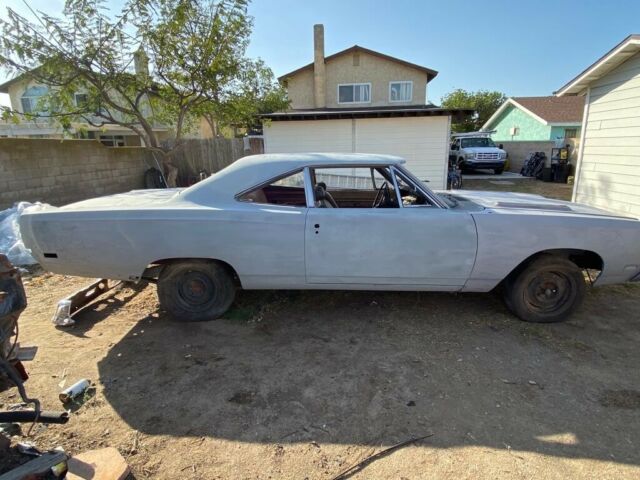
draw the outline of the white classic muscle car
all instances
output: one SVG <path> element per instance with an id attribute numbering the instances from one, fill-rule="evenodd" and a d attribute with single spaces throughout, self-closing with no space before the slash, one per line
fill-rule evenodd
<path id="1" fill-rule="evenodd" d="M 588 282 L 603 285 L 640 279 L 640 221 L 582 205 L 526 194 L 464 191 L 435 193 L 408 171 L 399 157 L 363 154 L 272 154 L 246 157 L 190 188 L 179 190 L 143 190 L 92 199 L 57 208 L 48 207 L 21 215 L 20 226 L 24 242 L 45 269 L 62 274 L 136 281 L 143 279 L 157 282 L 160 305 L 178 320 L 197 321 L 219 318 L 232 304 L 236 289 L 334 289 L 487 292 L 502 285 L 507 307 L 524 321 L 553 322 L 566 318 L 582 302 Z"/>

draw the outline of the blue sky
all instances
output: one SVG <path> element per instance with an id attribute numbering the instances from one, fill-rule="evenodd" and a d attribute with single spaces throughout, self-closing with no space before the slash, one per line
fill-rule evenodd
<path id="1" fill-rule="evenodd" d="M 254 29 L 248 56 L 263 58 L 278 76 L 312 61 L 312 28 L 315 23 L 325 24 L 325 51 L 327 55 L 356 44 L 437 70 L 439 74 L 429 85 L 429 99 L 435 103 L 452 88 L 500 90 L 510 96 L 549 95 L 631 33 L 640 33 L 640 0 L 600 1 L 591 0 L 575 1 L 480 1 L 460 0 L 435 1 L 419 0 L 254 0 L 249 11 L 254 17 Z M 51 13 L 60 12 L 62 0 L 27 0 L 32 7 Z M 21 12 L 28 12 L 22 0 L 0 0 L 0 15 L 5 16 L 7 5 Z M 122 0 L 113 0 L 113 4 L 120 4 Z"/>

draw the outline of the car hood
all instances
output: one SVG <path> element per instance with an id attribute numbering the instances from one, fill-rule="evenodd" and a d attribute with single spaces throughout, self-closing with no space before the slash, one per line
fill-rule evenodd
<path id="1" fill-rule="evenodd" d="M 501 149 L 496 147 L 465 147 L 462 149 L 466 152 L 471 153 L 504 153 L 504 150 Z"/>
<path id="2" fill-rule="evenodd" d="M 105 210 L 114 209 L 126 209 L 156 207 L 160 207 L 175 196 L 179 192 L 184 189 L 158 189 L 136 190 L 128 192 L 94 198 L 77 202 L 62 207 L 58 210 L 67 211 Z"/>
<path id="3" fill-rule="evenodd" d="M 510 192 L 482 191 L 465 191 L 456 190 L 445 192 L 449 195 L 458 200 L 466 200 L 490 209 L 511 211 L 512 212 L 521 211 L 530 213 L 532 211 L 585 215 L 625 218 L 633 218 L 617 214 L 604 210 L 586 205 L 560 200 L 547 198 L 540 195 Z"/>

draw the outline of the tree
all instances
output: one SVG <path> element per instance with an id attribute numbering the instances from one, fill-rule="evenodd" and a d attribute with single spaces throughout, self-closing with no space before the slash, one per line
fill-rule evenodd
<path id="1" fill-rule="evenodd" d="M 475 92 L 469 92 L 463 89 L 456 89 L 442 97 L 441 102 L 442 107 L 447 108 L 463 108 L 474 109 L 477 114 L 459 123 L 452 124 L 452 130 L 456 133 L 478 131 L 495 112 L 507 99 L 503 92 L 482 90 Z"/>
<path id="2" fill-rule="evenodd" d="M 8 18 L 0 20 L 3 36 L 0 40 L 0 66 L 10 73 L 23 75 L 49 87 L 37 109 L 47 114 L 22 114 L 5 110 L 4 117 L 46 116 L 54 118 L 68 130 L 75 122 L 96 127 L 115 123 L 141 136 L 146 146 L 165 160 L 183 143 L 184 135 L 203 117 L 224 124 L 248 124 L 261 110 L 286 108 L 288 104 L 284 93 L 265 64 L 245 57 L 253 20 L 247 14 L 247 0 L 128 0 L 116 15 L 107 9 L 105 0 L 66 0 L 61 18 L 34 12 L 36 24 L 8 7 Z M 174 138 L 170 145 L 162 143 L 154 127 L 159 125 L 172 127 Z M 77 92 L 83 93 L 78 103 Z"/>

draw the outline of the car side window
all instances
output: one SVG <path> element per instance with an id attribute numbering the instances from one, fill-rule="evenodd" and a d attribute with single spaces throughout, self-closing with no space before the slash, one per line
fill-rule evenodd
<path id="1" fill-rule="evenodd" d="M 390 169 L 386 167 L 332 167 L 330 168 L 316 168 L 311 171 L 315 206 L 319 208 L 398 208 L 397 196 Z"/>
<path id="2" fill-rule="evenodd" d="M 411 182 L 407 179 L 401 173 L 394 169 L 396 181 L 402 202 L 403 207 L 424 206 L 433 206 L 433 204 L 428 197 Z"/>
<path id="3" fill-rule="evenodd" d="M 245 202 L 300 207 L 306 207 L 306 200 L 304 184 L 304 176 L 302 171 L 298 171 L 294 173 L 278 179 L 266 185 L 261 186 L 239 196 L 238 200 Z"/>

